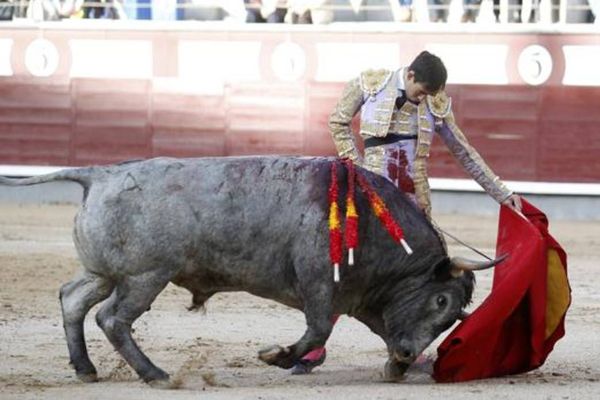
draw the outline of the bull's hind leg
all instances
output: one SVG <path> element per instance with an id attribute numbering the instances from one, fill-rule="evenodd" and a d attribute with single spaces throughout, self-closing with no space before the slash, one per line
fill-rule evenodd
<path id="1" fill-rule="evenodd" d="M 108 301 L 103 304 L 96 317 L 97 322 L 115 348 L 145 382 L 167 382 L 169 378 L 168 374 L 154 365 L 138 346 L 131 335 L 132 324 L 139 316 L 149 309 L 152 302 L 168 283 L 170 277 L 159 271 L 152 271 L 134 276 L 129 276 L 118 282 L 114 291 Z"/>
<path id="2" fill-rule="evenodd" d="M 78 378 L 85 382 L 89 382 L 97 380 L 97 373 L 95 368 L 88 355 L 84 333 L 84 319 L 91 307 L 108 297 L 113 288 L 112 283 L 104 278 L 86 272 L 83 276 L 63 285 L 60 290 L 60 299 L 63 317 L 63 324 L 66 336 L 71 363 L 75 369 Z"/>

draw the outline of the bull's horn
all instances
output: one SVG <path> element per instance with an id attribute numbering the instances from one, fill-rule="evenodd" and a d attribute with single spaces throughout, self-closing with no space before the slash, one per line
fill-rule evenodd
<path id="1" fill-rule="evenodd" d="M 506 259 L 508 255 L 505 254 L 495 259 L 488 261 L 474 261 L 470 260 L 460 257 L 452 257 L 450 262 L 452 266 L 451 269 L 451 274 L 454 278 L 462 275 L 463 271 L 475 271 L 487 269 L 492 267 L 498 264 Z"/>

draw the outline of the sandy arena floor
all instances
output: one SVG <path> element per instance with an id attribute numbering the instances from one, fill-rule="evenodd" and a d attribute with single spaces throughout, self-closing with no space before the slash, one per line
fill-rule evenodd
<path id="1" fill-rule="evenodd" d="M 457 384 L 435 384 L 426 372 L 414 369 L 409 371 L 405 382 L 398 384 L 383 383 L 382 374 L 386 354 L 383 342 L 359 322 L 342 316 L 329 341 L 327 363 L 310 376 L 292 377 L 288 371 L 264 365 L 256 357 L 257 350 L 270 344 L 290 344 L 300 336 L 304 329 L 303 315 L 278 304 L 242 293 L 220 294 L 209 301 L 206 314 L 185 310 L 191 299 L 186 291 L 171 285 L 159 296 L 149 313 L 144 314 L 135 324 L 135 336 L 141 346 L 155 363 L 171 374 L 180 389 L 167 391 L 152 388 L 141 382 L 110 345 L 94 321 L 95 307 L 86 319 L 86 334 L 90 356 L 98 368 L 100 383 L 80 384 L 69 364 L 58 299 L 58 288 L 78 271 L 78 263 L 71 239 L 72 220 L 77 207 L 64 205 L 26 206 L 2 204 L 0 210 L 0 399 L 254 399 L 334 398 L 339 399 L 524 399 L 600 399 L 600 275 L 597 268 L 600 255 L 600 224 L 563 221 L 551 221 L 551 231 L 568 252 L 570 281 L 573 289 L 573 302 L 567 320 L 567 336 L 560 341 L 544 366 L 538 370 L 523 375 Z M 493 254 L 497 221 L 493 218 L 452 215 L 437 216 L 441 226 L 488 253 Z M 490 292 L 492 272 L 478 273 L 475 306 Z M 450 244 L 450 254 L 474 257 L 466 249 Z M 438 341 L 425 352 L 433 357 Z"/>

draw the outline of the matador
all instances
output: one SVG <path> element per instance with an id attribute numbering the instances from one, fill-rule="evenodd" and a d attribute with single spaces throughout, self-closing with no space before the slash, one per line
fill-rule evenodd
<path id="1" fill-rule="evenodd" d="M 451 100 L 443 89 L 431 95 L 425 94 L 424 101 L 416 102 L 406 98 L 407 78 L 415 80 L 407 66 L 396 71 L 380 70 L 369 70 L 364 72 L 357 78 L 348 83 L 339 102 L 330 117 L 329 126 L 339 157 L 349 157 L 357 164 L 392 181 L 418 205 L 429 218 L 431 214 L 430 187 L 428 183 L 427 162 L 433 137 L 436 131 L 462 166 L 497 202 L 501 203 L 511 199 L 512 193 L 486 164 L 479 154 L 469 143 L 457 125 L 451 107 Z M 351 122 L 354 116 L 360 109 L 360 135 L 364 141 L 364 157 L 360 155 L 351 128 Z"/>

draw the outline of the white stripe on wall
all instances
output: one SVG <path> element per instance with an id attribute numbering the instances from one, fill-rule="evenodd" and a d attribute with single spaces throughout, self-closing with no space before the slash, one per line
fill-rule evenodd
<path id="1" fill-rule="evenodd" d="M 115 40 L 93 39 L 73 39 L 68 42 L 71 48 L 72 60 L 70 75 L 71 77 L 148 79 L 153 77 L 153 49 L 151 40 Z"/>
<path id="2" fill-rule="evenodd" d="M 448 72 L 448 78 L 447 82 L 451 84 L 491 84 L 501 85 L 508 84 L 507 65 L 507 60 L 509 49 L 509 45 L 497 44 L 455 44 L 442 43 L 438 44 L 427 44 L 425 49 L 438 56 L 443 60 Z"/>
<path id="3" fill-rule="evenodd" d="M 398 44 L 394 43 L 351 43 L 334 42 L 330 43 L 317 43 L 316 46 L 318 65 L 315 80 L 322 82 L 343 82 L 348 81 L 358 76 L 361 71 L 372 68 L 384 68 L 392 70 L 397 69 L 402 66 L 399 63 L 400 57 Z"/>
<path id="4" fill-rule="evenodd" d="M 584 183 L 568 183 L 546 182 L 510 181 L 503 181 L 509 189 L 516 193 L 523 194 L 556 195 L 575 195 L 600 196 L 600 184 Z M 432 190 L 449 191 L 483 192 L 483 190 L 475 181 L 468 179 L 430 178 L 429 181 Z"/>
<path id="5" fill-rule="evenodd" d="M 222 86 L 229 81 L 237 82 L 260 81 L 261 77 L 260 70 L 260 59 L 261 43 L 257 41 L 212 41 L 180 40 L 178 47 L 178 72 L 179 78 L 186 82 L 190 82 L 199 88 L 205 87 L 206 91 L 211 92 L 215 89 Z"/>
<path id="6" fill-rule="evenodd" d="M 562 83 L 565 85 L 582 86 L 600 86 L 600 45 L 567 45 L 562 47 L 565 59 L 565 71 Z"/>
<path id="7" fill-rule="evenodd" d="M 13 39 L 0 39 L 0 76 L 12 76 L 13 72 L 11 64 L 11 55 L 13 43 Z"/>

